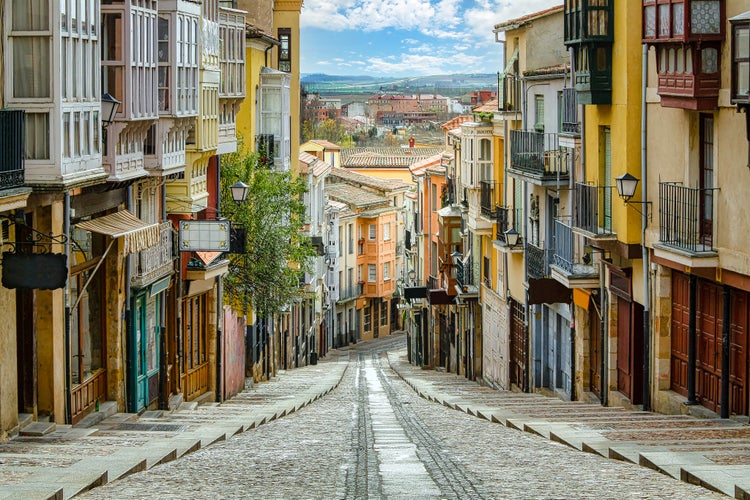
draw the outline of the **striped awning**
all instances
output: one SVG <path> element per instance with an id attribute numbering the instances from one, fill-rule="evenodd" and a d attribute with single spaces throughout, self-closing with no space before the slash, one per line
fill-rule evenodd
<path id="1" fill-rule="evenodd" d="M 135 253 L 158 244 L 160 240 L 158 223 L 150 224 L 143 221 L 127 210 L 122 210 L 117 212 L 90 220 L 77 223 L 75 227 L 100 234 L 107 235 L 113 238 L 123 238 L 125 254 Z"/>

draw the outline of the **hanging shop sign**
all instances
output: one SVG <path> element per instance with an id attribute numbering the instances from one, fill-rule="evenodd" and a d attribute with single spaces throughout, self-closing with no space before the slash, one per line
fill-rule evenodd
<path id="1" fill-rule="evenodd" d="M 65 287 L 68 274 L 66 254 L 50 253 L 30 254 L 24 253 L 2 252 L 2 285 L 9 289 L 36 289 L 51 290 Z"/>

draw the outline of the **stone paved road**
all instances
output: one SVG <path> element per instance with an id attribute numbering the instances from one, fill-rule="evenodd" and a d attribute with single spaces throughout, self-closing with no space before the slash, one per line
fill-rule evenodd
<path id="1" fill-rule="evenodd" d="M 297 412 L 171 462 L 125 478 L 87 492 L 78 498 L 212 498 L 317 499 L 363 498 L 413 499 L 426 498 L 690 498 L 717 498 L 721 496 L 639 466 L 606 459 L 452 410 L 421 398 L 392 371 L 382 353 L 383 344 L 360 346 L 351 353 L 350 365 L 339 387 L 323 398 Z M 387 346 L 398 345 L 404 338 L 386 341 Z"/>

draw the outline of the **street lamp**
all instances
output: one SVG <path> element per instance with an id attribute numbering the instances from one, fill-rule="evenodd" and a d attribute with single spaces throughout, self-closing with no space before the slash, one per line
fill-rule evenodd
<path id="1" fill-rule="evenodd" d="M 230 187 L 231 192 L 233 200 L 238 204 L 245 201 L 248 193 L 249 185 L 241 181 L 238 181 Z"/>
<path id="2" fill-rule="evenodd" d="M 102 122 L 104 126 L 110 125 L 114 120 L 118 109 L 121 102 L 108 93 L 105 93 L 101 98 L 101 108 Z"/>
<path id="3" fill-rule="evenodd" d="M 630 199 L 634 196 L 637 186 L 639 179 L 635 177 L 629 173 L 626 173 L 616 178 L 616 188 L 620 197 L 622 197 L 626 204 Z"/>
<path id="4" fill-rule="evenodd" d="M 519 238 L 520 234 L 518 232 L 515 228 L 510 228 L 504 232 L 506 244 L 511 248 L 515 247 L 518 243 Z"/>

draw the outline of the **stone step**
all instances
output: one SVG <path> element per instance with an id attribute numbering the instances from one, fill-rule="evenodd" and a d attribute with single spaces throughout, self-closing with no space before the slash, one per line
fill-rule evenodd
<path id="1" fill-rule="evenodd" d="M 34 422 L 27 425 L 21 430 L 20 434 L 24 436 L 35 436 L 37 437 L 44 436 L 55 431 L 56 429 L 56 424 L 52 422 Z"/>

